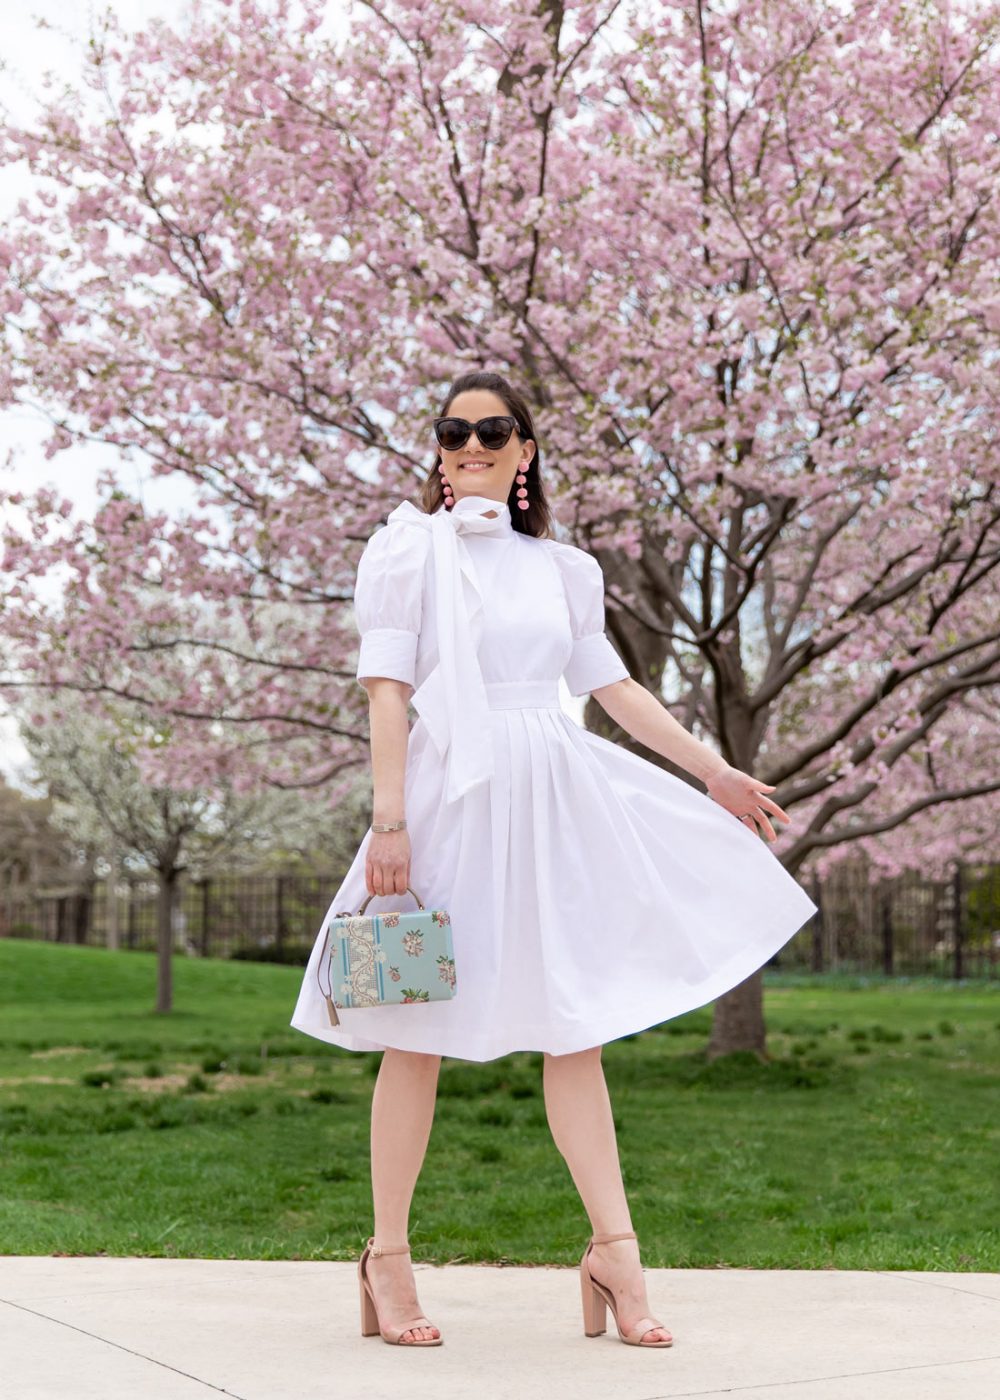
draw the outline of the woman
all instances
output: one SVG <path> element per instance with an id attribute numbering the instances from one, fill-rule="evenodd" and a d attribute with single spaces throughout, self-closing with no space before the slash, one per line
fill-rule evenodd
<path id="1" fill-rule="evenodd" d="M 375 1231 L 359 1261 L 363 1332 L 405 1345 L 439 1345 L 442 1334 L 419 1310 L 406 1241 L 411 1199 L 430 1135 L 441 1055 L 484 1061 L 518 1050 L 542 1050 L 546 1115 L 594 1230 L 581 1263 L 585 1333 L 598 1336 L 611 1306 L 621 1340 L 644 1346 L 670 1346 L 671 1333 L 651 1315 L 623 1182 L 601 1054 L 602 1044 L 705 1004 L 744 980 L 789 939 L 817 908 L 756 835 L 774 840 L 770 817 L 788 821 L 765 784 L 734 768 L 680 725 L 650 692 L 633 680 L 605 634 L 603 575 L 594 557 L 552 538 L 531 411 L 524 398 L 501 375 L 465 374 L 452 385 L 435 428 L 439 461 L 424 487 L 423 510 L 405 501 L 370 538 L 358 567 L 354 609 L 361 637 L 357 676 L 369 695 L 374 821 L 330 907 L 307 966 L 291 1026 L 349 1050 L 384 1050 L 372 1103 L 371 1158 Z M 427 909 L 448 909 L 455 943 L 456 993 L 450 1001 L 344 1009 L 333 1027 L 317 979 L 331 915 L 358 909 L 367 893 L 397 907 L 410 887 Z M 705 782 L 707 795 L 658 766 L 577 726 L 559 706 L 560 676 L 574 695 L 592 694 L 625 732 Z M 408 732 L 409 699 L 420 717 Z"/>

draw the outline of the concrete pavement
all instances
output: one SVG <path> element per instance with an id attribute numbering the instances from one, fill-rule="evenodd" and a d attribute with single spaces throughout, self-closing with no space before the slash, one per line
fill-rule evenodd
<path id="1" fill-rule="evenodd" d="M 356 1266 L 350 1263 L 0 1255 L 0 1393 L 7 1400 L 203 1400 L 215 1393 L 243 1400 L 545 1400 L 654 1400 L 743 1396 L 748 1400 L 996 1400 L 1000 1393 L 1000 1274 L 646 1269 L 650 1305 L 676 1337 L 672 1348 L 643 1350 L 621 1344 L 613 1331 L 595 1339 L 584 1337 L 577 1270 L 558 1268 L 414 1265 L 422 1307 L 442 1330 L 444 1345 L 418 1350 L 361 1337 Z"/>

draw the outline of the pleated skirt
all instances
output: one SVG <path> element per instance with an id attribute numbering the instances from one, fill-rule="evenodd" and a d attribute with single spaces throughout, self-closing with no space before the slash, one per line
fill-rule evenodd
<path id="1" fill-rule="evenodd" d="M 365 867 L 369 828 L 317 933 L 291 1021 L 293 1028 L 346 1050 L 373 1051 L 394 1047 L 482 1062 L 519 1050 L 572 1053 L 661 1023 L 722 996 L 770 959 L 818 909 L 763 839 L 703 793 L 654 764 L 580 727 L 560 707 L 558 681 L 487 682 L 495 776 L 455 804 L 444 801 L 443 763 L 419 718 L 409 735 L 404 803 L 411 844 L 411 886 L 426 908 L 448 910 L 455 956 L 455 995 L 451 1000 L 339 1009 L 340 1025 L 332 1027 L 317 976 L 327 945 L 327 923 L 335 912 L 356 912 L 367 895 Z M 411 894 L 372 897 L 365 913 L 417 908 Z"/>

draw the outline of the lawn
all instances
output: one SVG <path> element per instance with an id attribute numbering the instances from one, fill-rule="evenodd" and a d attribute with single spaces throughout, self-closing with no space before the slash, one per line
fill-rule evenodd
<path id="1" fill-rule="evenodd" d="M 288 1027 L 301 974 L 295 967 L 177 958 L 174 975 L 175 1011 L 154 1013 L 154 955 L 0 940 L 0 1254 L 86 1254 L 354 1260 L 371 1229 L 368 1128 L 370 1093 L 381 1056 L 333 1049 Z M 770 1063 L 743 1057 L 705 1064 L 710 1007 L 609 1045 L 603 1053 L 633 1218 L 646 1267 L 846 1268 L 995 1271 L 1000 1265 L 1000 985 L 909 980 L 808 978 L 769 972 L 765 984 Z M 541 1054 L 525 1052 L 484 1064 L 444 1059 L 434 1128 L 411 1214 L 410 1242 L 421 1260 L 575 1264 L 589 1235 L 587 1218 L 548 1131 L 541 1089 Z"/>

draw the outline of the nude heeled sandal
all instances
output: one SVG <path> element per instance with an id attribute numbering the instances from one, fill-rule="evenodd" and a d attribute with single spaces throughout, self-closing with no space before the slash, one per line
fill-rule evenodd
<path id="1" fill-rule="evenodd" d="M 610 1307 L 621 1342 L 650 1348 L 671 1346 L 674 1339 L 643 1342 L 642 1337 L 655 1328 L 667 1329 L 653 1317 L 642 1317 L 626 1335 L 619 1324 L 616 1302 L 611 1290 L 593 1278 L 588 1264 L 592 1245 L 637 1238 L 635 1230 L 620 1233 L 592 1235 L 581 1261 L 581 1287 L 585 1335 L 591 1337 L 603 1334 L 606 1330 L 606 1310 Z"/>
<path id="2" fill-rule="evenodd" d="M 380 1335 L 385 1342 L 404 1346 L 425 1347 L 442 1345 L 443 1338 L 413 1339 L 402 1343 L 401 1338 L 406 1331 L 423 1326 L 436 1326 L 422 1315 L 396 1328 L 382 1329 L 370 1282 L 367 1276 L 366 1265 L 369 1258 L 382 1255 L 410 1253 L 409 1246 L 376 1246 L 374 1237 L 370 1237 L 359 1261 L 358 1270 L 361 1311 L 361 1336 Z"/>

